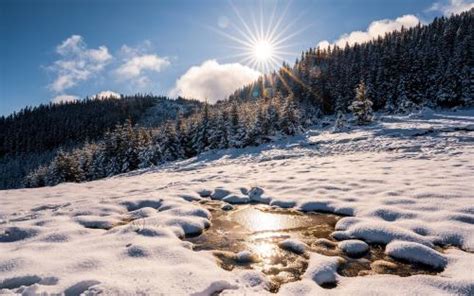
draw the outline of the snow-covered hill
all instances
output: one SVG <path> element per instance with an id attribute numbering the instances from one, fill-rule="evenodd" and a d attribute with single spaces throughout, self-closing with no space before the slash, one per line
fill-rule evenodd
<path id="1" fill-rule="evenodd" d="M 336 274 L 337 264 L 333 259 L 312 252 L 309 266 L 301 281 L 283 285 L 278 293 L 292 295 L 338 294 L 343 295 L 391 294 L 404 295 L 474 295 L 474 194 L 474 110 L 435 113 L 425 110 L 416 115 L 384 117 L 372 125 L 341 133 L 330 133 L 330 128 L 310 130 L 303 135 L 256 148 L 209 152 L 193 159 L 103 180 L 80 184 L 63 184 L 48 188 L 0 191 L 0 293 L 63 293 L 67 295 L 94 294 L 208 295 L 217 292 L 239 295 L 267 293 L 265 276 L 253 270 L 226 271 L 220 268 L 211 252 L 194 252 L 191 243 L 181 240 L 184 235 L 199 232 L 209 226 L 211 213 L 192 201 L 201 199 L 219 188 L 229 192 L 218 197 L 245 202 L 249 197 L 243 193 L 253 187 L 261 187 L 265 193 L 254 198 L 278 207 L 292 207 L 305 211 L 327 211 L 350 216 L 339 220 L 333 237 L 360 239 L 370 243 L 388 244 L 386 252 L 405 259 L 447 266 L 439 275 L 418 275 L 407 277 L 376 275 L 345 277 Z M 335 289 L 326 289 L 318 285 L 320 277 L 335 277 L 338 283 Z M 454 245 L 440 254 L 432 248 L 439 245 Z"/>

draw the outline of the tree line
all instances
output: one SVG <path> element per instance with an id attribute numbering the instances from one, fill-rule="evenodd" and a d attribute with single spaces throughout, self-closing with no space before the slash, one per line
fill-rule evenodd
<path id="1" fill-rule="evenodd" d="M 107 132 L 102 140 L 91 143 L 87 143 L 83 146 L 68 152 L 60 149 L 49 165 L 41 166 L 26 177 L 25 186 L 32 187 L 54 185 L 64 182 L 77 182 L 88 181 L 123 173 L 160 164 L 171 161 L 189 158 L 213 149 L 240 148 L 253 145 L 254 146 L 271 141 L 273 137 L 279 137 L 283 135 L 293 135 L 301 131 L 304 125 L 294 98 L 275 97 L 255 102 L 247 102 L 239 104 L 229 104 L 225 107 L 215 108 L 205 103 L 200 111 L 189 117 L 179 117 L 175 120 L 168 121 L 158 128 L 152 129 L 137 125 L 133 125 L 131 121 L 117 125 L 113 131 Z"/>

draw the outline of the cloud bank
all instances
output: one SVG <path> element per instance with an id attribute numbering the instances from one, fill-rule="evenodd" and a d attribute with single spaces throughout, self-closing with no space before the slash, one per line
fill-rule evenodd
<path id="1" fill-rule="evenodd" d="M 176 85 L 174 89 L 170 91 L 169 96 L 179 96 L 196 99 L 203 101 L 207 99 L 209 103 L 213 103 L 219 100 L 227 98 L 231 94 L 238 88 L 243 86 L 257 79 L 262 73 L 238 63 L 224 64 L 220 64 L 215 60 L 207 60 L 199 66 L 193 66 L 183 75 L 176 81 Z"/>
<path id="2" fill-rule="evenodd" d="M 458 0 L 451 0 L 447 2 L 437 2 L 428 10 L 435 11 L 441 11 L 445 16 L 449 16 L 453 14 L 458 14 L 464 11 L 470 10 L 470 9 L 474 8 L 474 2 L 472 1 Z"/>
<path id="3" fill-rule="evenodd" d="M 399 30 L 403 27 L 408 28 L 416 26 L 420 21 L 416 16 L 412 15 L 406 15 L 399 17 L 394 20 L 388 19 L 373 21 L 369 26 L 366 31 L 354 31 L 348 34 L 344 34 L 340 36 L 337 40 L 332 43 L 326 40 L 319 42 L 318 46 L 322 48 L 326 48 L 330 45 L 337 45 L 340 47 L 345 47 L 346 43 L 350 45 L 354 45 L 356 43 L 362 43 L 370 41 L 377 38 L 379 36 L 383 36 L 387 33 L 394 31 Z"/>
<path id="4" fill-rule="evenodd" d="M 101 46 L 96 49 L 89 49 L 84 41 L 82 36 L 78 35 L 72 35 L 57 46 L 56 51 L 61 57 L 48 68 L 55 73 L 56 77 L 54 81 L 49 86 L 50 90 L 57 93 L 61 93 L 70 88 L 76 85 L 81 81 L 87 80 L 104 69 L 105 66 L 109 63 L 112 58 L 106 46 Z"/>

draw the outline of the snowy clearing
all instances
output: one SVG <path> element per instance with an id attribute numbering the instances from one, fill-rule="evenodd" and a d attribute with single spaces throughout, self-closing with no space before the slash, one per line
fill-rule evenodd
<path id="1" fill-rule="evenodd" d="M 210 251 L 192 251 L 192 243 L 179 239 L 187 235 L 198 234 L 210 225 L 211 212 L 191 201 L 206 198 L 218 199 L 232 203 L 246 203 L 252 200 L 278 207 L 291 207 L 304 211 L 321 211 L 347 215 L 338 222 L 333 237 L 340 239 L 358 239 L 367 243 L 388 244 L 386 252 L 391 256 L 446 268 L 437 275 L 418 275 L 407 277 L 391 275 L 374 275 L 347 277 L 336 274 L 340 258 L 311 253 L 309 266 L 301 281 L 284 284 L 278 292 L 283 295 L 346 294 L 389 294 L 396 290 L 397 294 L 468 295 L 474 293 L 474 207 L 474 109 L 439 113 L 425 112 L 408 116 L 392 116 L 383 118 L 372 125 L 341 133 L 330 133 L 331 128 L 310 130 L 303 135 L 261 147 L 238 150 L 212 151 L 193 159 L 103 180 L 80 184 L 62 184 L 54 187 L 0 191 L 0 293 L 62 293 L 76 295 L 86 291 L 91 293 L 126 294 L 209 295 L 216 292 L 239 295 L 269 293 L 265 275 L 253 270 L 237 270 L 230 272 L 220 268 Z M 438 255 L 435 246 L 455 246 Z M 242 260 L 249 258 L 249 253 L 240 253 Z M 328 290 L 325 284 L 335 284 L 334 288 Z"/>

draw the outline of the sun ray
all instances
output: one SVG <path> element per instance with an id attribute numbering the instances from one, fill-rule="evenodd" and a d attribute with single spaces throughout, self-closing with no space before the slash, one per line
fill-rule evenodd
<path id="1" fill-rule="evenodd" d="M 209 27 L 211 30 L 225 37 L 229 38 L 229 39 L 237 42 L 245 46 L 252 46 L 252 43 L 241 39 L 237 37 L 219 30 L 212 27 Z"/>
<path id="2" fill-rule="evenodd" d="M 275 40 L 275 45 L 278 45 L 300 34 L 312 26 L 311 24 L 310 24 L 288 35 L 283 38 L 279 39 L 276 42 Z"/>
<path id="3" fill-rule="evenodd" d="M 231 0 L 230 2 L 229 2 L 233 10 L 236 14 L 238 18 L 241 22 L 247 32 L 248 36 L 250 36 L 253 40 L 257 40 L 256 36 L 254 34 L 250 28 L 240 14 L 240 13 L 235 6 Z"/>
<path id="4" fill-rule="evenodd" d="M 286 15 L 290 5 L 290 2 L 288 2 L 279 18 L 277 22 L 273 28 L 271 32 L 268 36 L 269 39 L 273 40 L 275 39 L 275 35 L 278 30 L 280 27 Z"/>

